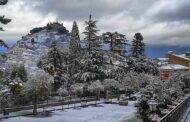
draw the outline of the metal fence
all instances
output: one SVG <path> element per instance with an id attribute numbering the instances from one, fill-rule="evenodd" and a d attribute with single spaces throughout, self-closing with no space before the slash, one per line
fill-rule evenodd
<path id="1" fill-rule="evenodd" d="M 189 95 L 186 99 L 181 102 L 178 106 L 173 109 L 167 114 L 158 121 L 160 122 L 179 122 L 181 118 L 182 118 L 190 107 L 190 97 Z"/>
<path id="2" fill-rule="evenodd" d="M 58 106 L 62 106 L 62 108 L 60 107 L 58 108 L 61 109 L 63 109 L 63 106 L 66 105 L 67 105 L 67 108 L 73 107 L 71 105 L 72 103 L 74 107 L 76 103 L 79 106 L 83 106 L 87 105 L 85 103 L 92 101 L 96 101 L 97 99 L 97 97 L 96 96 L 80 97 L 79 97 L 75 95 L 63 97 L 56 94 L 52 94 L 45 98 L 40 97 L 36 98 L 38 99 L 36 104 L 38 109 L 41 108 L 49 108 L 53 107 Z M 34 107 L 34 98 L 30 98 L 28 101 L 24 102 L 25 101 L 21 98 L 20 97 L 21 94 L 17 94 L 11 95 L 6 96 L 6 101 L 4 102 L 2 102 L 2 96 L 1 98 L 0 110 L 0 114 L 5 114 L 5 110 L 6 111 L 8 112 L 6 116 L 7 117 L 11 116 L 11 113 L 27 110 L 32 110 Z M 16 103 L 15 104 L 15 100 L 21 100 Z M 48 111 L 51 111 L 51 109 L 48 109 Z M 20 104 L 17 103 L 21 102 Z M 96 104 L 96 102 L 93 103 Z M 31 111 L 30 114 L 32 114 Z M 2 118 L 1 116 L 0 118 Z"/>

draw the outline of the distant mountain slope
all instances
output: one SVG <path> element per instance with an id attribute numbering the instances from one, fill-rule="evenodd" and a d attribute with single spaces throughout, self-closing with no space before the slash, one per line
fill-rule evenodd
<path id="1" fill-rule="evenodd" d="M 63 25 L 56 22 L 57 23 L 51 23 L 44 27 L 36 28 L 32 29 L 28 35 L 22 37 L 22 39 L 17 41 L 17 43 L 4 55 L 6 55 L 6 59 L 4 61 L 1 65 L 1 67 L 5 67 L 4 68 L 13 64 L 24 64 L 28 71 L 32 71 L 37 69 L 36 64 L 39 58 L 40 57 L 48 52 L 48 49 L 51 45 L 53 41 L 57 41 L 55 42 L 60 44 L 57 45 L 61 46 L 65 46 L 69 41 L 69 32 Z"/>

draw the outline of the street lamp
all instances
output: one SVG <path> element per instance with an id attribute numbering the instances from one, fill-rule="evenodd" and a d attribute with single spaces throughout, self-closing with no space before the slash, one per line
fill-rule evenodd
<path id="1" fill-rule="evenodd" d="M 156 108 L 158 104 L 155 100 L 154 101 L 153 99 L 149 101 L 148 104 L 151 111 L 156 111 L 157 108 Z"/>

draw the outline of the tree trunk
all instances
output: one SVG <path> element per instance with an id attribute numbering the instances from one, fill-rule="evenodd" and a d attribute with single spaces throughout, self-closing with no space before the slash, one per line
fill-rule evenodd
<path id="1" fill-rule="evenodd" d="M 97 100 L 100 100 L 100 89 L 98 89 L 97 92 Z"/>
<path id="2" fill-rule="evenodd" d="M 62 112 L 63 110 L 63 95 L 62 97 Z"/>
<path id="3" fill-rule="evenodd" d="M 36 115 L 37 115 L 37 94 L 35 93 L 34 97 L 34 101 L 33 106 L 34 104 L 33 109 L 33 114 Z"/>
<path id="4" fill-rule="evenodd" d="M 111 53 L 113 50 L 113 34 L 111 34 L 111 45 L 110 43 Z"/>
<path id="5" fill-rule="evenodd" d="M 108 90 L 106 90 L 106 100 L 110 99 L 108 97 Z"/>

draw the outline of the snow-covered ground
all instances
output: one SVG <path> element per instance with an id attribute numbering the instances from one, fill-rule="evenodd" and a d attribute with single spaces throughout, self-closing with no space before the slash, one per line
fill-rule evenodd
<path id="1" fill-rule="evenodd" d="M 135 111 L 136 113 L 136 109 L 134 106 L 134 102 L 129 102 L 129 105 L 127 106 L 120 106 L 116 104 L 100 104 L 100 106 L 98 107 L 90 106 L 86 108 L 74 109 L 66 109 L 63 111 L 53 111 L 53 112 L 51 116 L 42 118 L 38 117 L 34 118 L 35 117 L 18 117 L 6 119 L 2 120 L 2 122 L 119 122 L 123 120 L 134 116 Z"/>
<path id="2" fill-rule="evenodd" d="M 185 121 L 186 122 L 190 122 L 190 113 L 189 113 Z"/>

